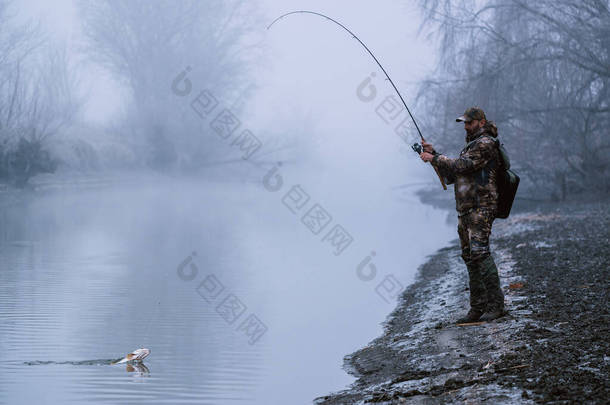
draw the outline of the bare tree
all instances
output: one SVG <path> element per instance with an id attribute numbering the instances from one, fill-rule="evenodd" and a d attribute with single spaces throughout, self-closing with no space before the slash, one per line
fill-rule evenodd
<path id="1" fill-rule="evenodd" d="M 133 103 L 129 106 L 128 126 L 135 129 L 136 144 L 143 149 L 150 165 L 159 168 L 173 167 L 179 161 L 193 165 L 197 162 L 217 160 L 224 152 L 212 138 L 204 135 L 193 114 L 185 115 L 181 106 L 177 106 L 169 90 L 169 85 L 174 77 L 187 66 L 193 67 L 193 74 L 205 88 L 212 91 L 218 99 L 233 98 L 247 76 L 246 62 L 251 55 L 242 39 L 250 32 L 255 14 L 243 0 L 227 1 L 176 1 L 160 0 L 155 1 L 137 0 L 122 2 L 104 0 L 93 2 L 81 2 L 81 8 L 88 44 L 87 51 L 93 61 L 99 63 L 130 89 Z"/>
<path id="2" fill-rule="evenodd" d="M 31 24 L 17 24 L 11 11 L 11 2 L 0 1 L 0 177 L 19 186 L 24 186 L 30 178 L 38 173 L 54 171 L 55 161 L 47 151 L 48 139 L 72 122 L 79 109 L 79 104 L 74 98 L 73 79 L 69 71 L 68 63 L 65 51 L 55 49 L 44 37 L 37 25 Z"/>
<path id="3" fill-rule="evenodd" d="M 513 161 L 524 176 L 524 186 L 532 195 L 541 194 L 562 200 L 570 192 L 590 191 L 610 192 L 610 139 L 606 136 L 610 117 L 608 102 L 610 30 L 610 14 L 606 0 L 570 0 L 527 2 L 523 0 L 492 0 L 484 2 L 437 0 L 421 2 L 425 20 L 423 29 L 428 29 L 437 35 L 441 56 L 438 71 L 421 87 L 420 98 L 433 113 L 426 124 L 431 128 L 443 128 L 442 142 L 449 147 L 455 148 L 460 140 L 450 137 L 446 122 L 469 105 L 481 105 L 500 126 L 500 135 L 512 152 Z"/>

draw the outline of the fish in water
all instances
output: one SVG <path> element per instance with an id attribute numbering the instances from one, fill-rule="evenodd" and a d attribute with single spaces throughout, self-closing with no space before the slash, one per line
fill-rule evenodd
<path id="1" fill-rule="evenodd" d="M 150 354 L 150 350 L 145 348 L 140 348 L 128 354 L 122 359 L 114 362 L 113 364 L 120 364 L 130 362 L 140 362 Z"/>

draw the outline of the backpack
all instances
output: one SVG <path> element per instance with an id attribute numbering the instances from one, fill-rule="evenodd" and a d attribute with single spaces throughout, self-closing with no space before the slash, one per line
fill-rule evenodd
<path id="1" fill-rule="evenodd" d="M 498 196 L 499 194 L 496 218 L 506 219 L 509 215 L 513 204 L 520 180 L 520 178 L 514 171 L 510 170 L 510 162 L 508 154 L 503 145 L 496 137 L 496 146 L 498 147 L 499 155 L 499 167 L 497 180 Z"/>

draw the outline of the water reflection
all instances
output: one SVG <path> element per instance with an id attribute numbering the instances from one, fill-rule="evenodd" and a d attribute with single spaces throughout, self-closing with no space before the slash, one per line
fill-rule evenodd
<path id="1" fill-rule="evenodd" d="M 147 366 L 143 363 L 135 363 L 133 364 L 127 364 L 126 367 L 126 371 L 129 372 L 137 372 L 139 376 L 143 376 L 148 374 L 151 372 L 150 371 Z"/>

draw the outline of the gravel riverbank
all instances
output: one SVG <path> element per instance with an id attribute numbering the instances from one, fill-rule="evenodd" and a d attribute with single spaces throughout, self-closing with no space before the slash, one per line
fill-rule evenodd
<path id="1" fill-rule="evenodd" d="M 383 335 L 344 358 L 344 369 L 358 379 L 348 388 L 313 400 L 320 405 L 377 403 L 398 404 L 491 403 L 495 404 L 534 403 L 610 403 L 610 349 L 609 272 L 610 204 L 606 203 L 576 203 L 553 206 L 547 205 L 494 222 L 492 234 L 492 251 L 499 269 L 508 314 L 493 322 L 470 326 L 457 326 L 453 322 L 468 309 L 467 273 L 457 243 L 440 250 L 420 267 L 416 281 L 403 292 L 395 310 L 386 318 Z"/>

